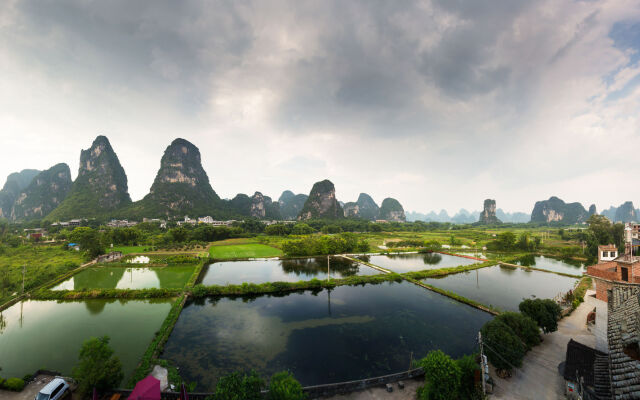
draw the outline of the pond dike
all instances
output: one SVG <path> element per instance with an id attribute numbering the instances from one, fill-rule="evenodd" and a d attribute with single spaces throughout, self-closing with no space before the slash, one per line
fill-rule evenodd
<path id="1" fill-rule="evenodd" d="M 405 274 L 400 274 L 404 280 L 423 288 L 447 297 L 493 315 L 500 315 L 499 311 L 490 308 L 474 301 L 450 292 L 425 284 L 418 280 L 407 277 Z M 340 255 L 347 259 L 373 268 L 386 274 L 392 273 L 394 272 L 373 264 L 344 255 Z M 489 261 L 488 259 L 483 261 Z"/>
<path id="2" fill-rule="evenodd" d="M 499 266 L 500 265 L 505 266 L 513 268 L 518 268 L 526 270 L 532 270 L 549 273 L 572 278 L 581 279 L 583 275 L 574 275 L 561 272 L 553 271 L 534 267 L 508 263 L 500 261 L 498 261 Z"/>

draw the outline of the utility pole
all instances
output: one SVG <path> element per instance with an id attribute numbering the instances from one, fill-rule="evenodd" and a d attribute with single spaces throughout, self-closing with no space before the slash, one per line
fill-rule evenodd
<path id="1" fill-rule="evenodd" d="M 330 281 L 330 257 L 328 254 L 327 259 L 327 280 Z"/>
<path id="2" fill-rule="evenodd" d="M 26 265 L 23 265 L 22 278 L 23 276 L 22 283 L 22 294 L 24 294 L 25 286 L 25 279 L 26 269 Z"/>
<path id="3" fill-rule="evenodd" d="M 486 394 L 485 372 L 485 365 L 482 339 L 481 332 L 478 332 L 478 336 L 480 348 L 481 370 L 482 391 L 483 395 Z"/>

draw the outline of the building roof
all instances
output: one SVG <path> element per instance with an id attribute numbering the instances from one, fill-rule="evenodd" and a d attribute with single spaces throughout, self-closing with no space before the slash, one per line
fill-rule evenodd
<path id="1" fill-rule="evenodd" d="M 594 364 L 596 359 L 596 355 L 604 356 L 606 354 L 571 339 L 567 345 L 566 357 L 566 361 L 564 369 L 564 379 L 577 382 L 576 374 L 584 379 L 584 384 L 588 386 L 594 386 Z"/>
<path id="2" fill-rule="evenodd" d="M 608 337 L 612 395 L 614 399 L 640 399 L 640 361 L 628 355 L 630 349 L 637 348 L 639 339 L 640 327 L 640 287 L 615 285 L 609 294 L 608 309 Z"/>
<path id="3" fill-rule="evenodd" d="M 609 245 L 599 245 L 598 248 L 599 251 L 617 251 L 618 249 L 615 245 L 611 244 L 607 244 Z"/>

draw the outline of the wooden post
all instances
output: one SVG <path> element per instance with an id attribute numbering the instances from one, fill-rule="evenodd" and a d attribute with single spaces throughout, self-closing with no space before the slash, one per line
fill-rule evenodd
<path id="1" fill-rule="evenodd" d="M 22 294 L 24 294 L 25 286 L 25 279 L 26 269 L 26 265 L 23 265 L 23 269 L 22 273 L 23 277 L 22 282 Z"/>

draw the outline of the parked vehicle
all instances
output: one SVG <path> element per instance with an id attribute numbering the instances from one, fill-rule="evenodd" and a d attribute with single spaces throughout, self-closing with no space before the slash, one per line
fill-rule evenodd
<path id="1" fill-rule="evenodd" d="M 56 400 L 60 399 L 68 392 L 69 386 L 66 381 L 61 378 L 55 378 L 53 380 L 40 390 L 40 392 L 36 395 L 34 400 Z"/>

